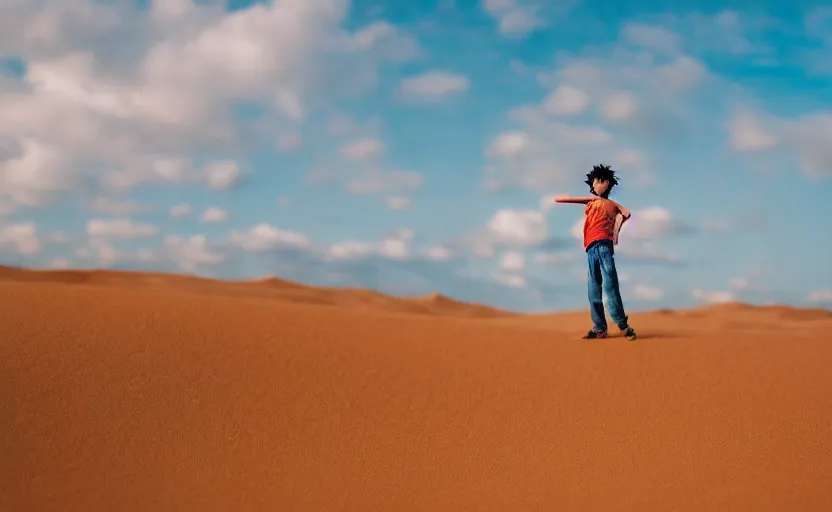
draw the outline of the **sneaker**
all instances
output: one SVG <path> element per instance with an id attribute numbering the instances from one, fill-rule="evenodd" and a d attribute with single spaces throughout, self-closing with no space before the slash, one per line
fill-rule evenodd
<path id="1" fill-rule="evenodd" d="M 606 338 L 607 336 L 607 332 L 605 331 L 600 331 L 600 332 L 593 329 L 588 332 L 584 337 L 584 339 L 599 339 Z"/>
<path id="2" fill-rule="evenodd" d="M 634 341 L 637 337 L 635 332 L 633 328 L 631 327 L 627 327 L 624 334 L 626 338 L 630 341 Z"/>

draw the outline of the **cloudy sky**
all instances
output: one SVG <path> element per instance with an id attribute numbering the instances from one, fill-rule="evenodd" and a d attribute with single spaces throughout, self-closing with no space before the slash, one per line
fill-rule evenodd
<path id="1" fill-rule="evenodd" d="M 370 287 L 400 296 L 434 292 L 521 311 L 586 308 L 586 258 L 578 237 L 582 206 L 550 204 L 554 193 L 585 194 L 584 175 L 594 163 L 610 163 L 622 178 L 612 197 L 635 212 L 616 254 L 628 310 L 687 306 L 732 300 L 832 306 L 832 36 L 832 9 L 798 2 L 753 8 L 698 1 L 612 3 L 600 0 L 434 0 L 391 2 L 363 0 L 192 1 L 0 0 L 0 264 L 47 268 L 108 268 L 173 271 L 233 279 L 273 275 L 319 285 Z"/>

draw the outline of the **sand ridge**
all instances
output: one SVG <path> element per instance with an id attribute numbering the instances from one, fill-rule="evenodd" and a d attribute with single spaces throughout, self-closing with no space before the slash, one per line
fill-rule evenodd
<path id="1" fill-rule="evenodd" d="M 126 272 L 110 270 L 31 270 L 0 266 L 0 281 L 37 282 L 67 285 L 85 285 L 121 287 L 128 286 L 133 289 L 150 289 L 242 298 L 266 298 L 291 302 L 400 313 L 440 315 L 467 317 L 492 317 L 513 316 L 513 313 L 486 306 L 456 301 L 437 293 L 411 298 L 392 297 L 367 289 L 314 287 L 270 276 L 246 281 L 228 281 L 192 276 L 164 273 L 142 272 Z"/>
<path id="2" fill-rule="evenodd" d="M 108 271 L 37 272 L 3 267 L 0 271 L 0 470 L 0 502 L 10 510 L 717 510 L 832 510 L 832 357 L 832 321 L 828 311 L 734 304 L 686 311 L 658 311 L 631 315 L 642 337 L 634 344 L 619 337 L 589 342 L 577 338 L 586 329 L 587 312 L 540 315 L 513 315 L 462 303 L 437 295 L 403 300 L 363 290 L 321 289 L 274 278 L 244 282 L 224 282 L 184 276 Z"/>

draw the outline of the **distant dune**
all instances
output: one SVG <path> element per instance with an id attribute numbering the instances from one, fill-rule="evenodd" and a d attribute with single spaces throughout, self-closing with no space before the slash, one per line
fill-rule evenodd
<path id="1" fill-rule="evenodd" d="M 388 296 L 374 291 L 362 289 L 313 287 L 273 277 L 244 281 L 225 281 L 200 277 L 161 273 L 116 271 L 110 270 L 31 270 L 0 266 L 0 280 L 62 284 L 82 284 L 102 286 L 129 287 L 139 289 L 154 289 L 242 298 L 266 298 L 298 303 L 337 306 L 343 308 L 372 310 L 393 313 L 403 313 L 467 317 L 493 317 L 512 316 L 515 314 L 486 306 L 456 301 L 437 293 L 415 298 L 400 298 Z"/>
<path id="2" fill-rule="evenodd" d="M 662 310 L 631 315 L 640 337 L 634 344 L 617 335 L 605 340 L 580 340 L 589 320 L 587 311 L 523 316 L 434 294 L 400 299 L 367 290 L 312 287 L 276 278 L 232 282 L 169 274 L 108 271 L 34 271 L 0 267 L 0 509 L 9 511 L 170 510 L 387 511 L 391 510 L 832 511 L 832 313 L 822 310 L 731 304 L 682 311 Z"/>

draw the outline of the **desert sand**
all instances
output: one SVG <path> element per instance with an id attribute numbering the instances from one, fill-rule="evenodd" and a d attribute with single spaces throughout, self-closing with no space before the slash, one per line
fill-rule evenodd
<path id="1" fill-rule="evenodd" d="M 535 510 L 832 511 L 832 315 L 827 311 L 733 304 L 686 311 L 657 311 L 631 314 L 640 339 L 580 340 L 589 323 L 587 311 L 547 315 L 515 315 L 434 295 L 404 300 L 362 290 L 320 289 L 273 278 L 248 282 L 222 282 L 184 276 L 98 271 L 32 271 L 1 268 L 0 273 L 0 505 L 7 511 L 249 511 Z"/>

